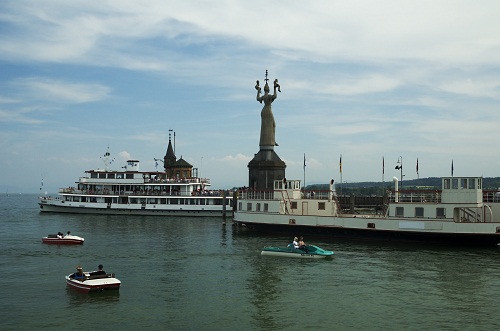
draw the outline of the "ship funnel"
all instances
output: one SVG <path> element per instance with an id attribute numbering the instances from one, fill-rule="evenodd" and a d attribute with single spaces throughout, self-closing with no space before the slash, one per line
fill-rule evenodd
<path id="1" fill-rule="evenodd" d="M 399 202 L 399 196 L 398 183 L 398 179 L 397 177 L 393 177 L 393 179 L 395 187 L 395 201 L 396 203 Z"/>

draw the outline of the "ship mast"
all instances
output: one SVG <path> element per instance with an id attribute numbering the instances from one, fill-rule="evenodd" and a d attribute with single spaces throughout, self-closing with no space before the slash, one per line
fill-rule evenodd
<path id="1" fill-rule="evenodd" d="M 114 160 L 114 158 L 111 158 L 111 155 L 109 151 L 109 146 L 108 144 L 107 151 L 101 159 L 103 160 L 105 169 L 103 170 L 106 172 L 110 171 L 109 170 L 109 166 Z"/>

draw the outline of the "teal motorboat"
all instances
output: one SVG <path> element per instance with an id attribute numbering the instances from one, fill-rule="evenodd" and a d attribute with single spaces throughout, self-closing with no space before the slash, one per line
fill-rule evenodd
<path id="1" fill-rule="evenodd" d="M 287 248 L 277 247 L 264 247 L 262 250 L 261 255 L 280 256 L 284 257 L 305 258 L 321 259 L 322 258 L 332 257 L 335 253 L 332 251 L 328 251 L 314 245 L 307 245 L 307 252 L 304 250 L 295 248 L 290 243 Z"/>

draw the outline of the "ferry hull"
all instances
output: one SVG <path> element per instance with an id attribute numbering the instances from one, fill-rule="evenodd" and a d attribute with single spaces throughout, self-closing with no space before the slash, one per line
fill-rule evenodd
<path id="1" fill-rule="evenodd" d="M 156 216 L 165 216 L 169 215 L 178 216 L 209 216 L 220 217 L 224 215 L 224 213 L 219 207 L 217 210 L 203 209 L 196 210 L 194 209 L 162 209 L 158 208 L 152 209 L 137 209 L 115 208 L 98 208 L 79 206 L 57 205 L 48 204 L 44 203 L 40 203 L 40 211 L 50 213 L 62 213 L 85 214 L 121 215 L 133 215 Z M 226 216 L 232 216 L 232 211 L 226 211 Z"/>
<path id="2" fill-rule="evenodd" d="M 404 241 L 464 246 L 497 246 L 500 242 L 500 233 L 496 233 L 499 223 L 484 224 L 480 227 L 470 224 L 469 229 L 452 230 L 446 230 L 447 227 L 457 227 L 453 222 L 441 222 L 450 224 L 438 224 L 435 220 L 430 223 L 434 229 L 425 230 L 425 222 L 420 221 L 414 222 L 414 229 L 403 229 L 399 228 L 403 221 L 407 225 L 412 222 L 397 220 L 391 220 L 383 218 L 375 219 L 356 220 L 352 217 L 337 217 L 333 218 L 325 217 L 321 218 L 305 216 L 276 215 L 272 216 L 273 223 L 266 222 L 264 215 L 247 214 L 236 212 L 233 221 L 240 225 L 255 231 L 271 233 L 284 233 L 292 235 L 301 234 L 312 234 L 366 240 L 376 240 L 388 242 Z M 349 226 L 349 222 L 354 223 Z M 417 227 L 424 228 L 419 230 Z"/>

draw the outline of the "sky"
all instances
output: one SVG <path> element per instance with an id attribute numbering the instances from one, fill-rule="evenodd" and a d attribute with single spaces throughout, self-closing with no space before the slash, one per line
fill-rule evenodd
<path id="1" fill-rule="evenodd" d="M 103 156 L 108 148 L 114 160 L 110 168 L 119 171 L 127 159 L 138 159 L 142 171 L 155 170 L 155 159 L 165 156 L 170 132 L 175 132 L 175 154 L 197 167 L 201 177 L 210 178 L 214 189 L 248 186 L 248 163 L 259 150 L 261 104 L 256 99 L 255 81 L 264 82 L 266 69 L 271 81 L 278 79 L 282 89 L 272 105 L 276 126 L 276 152 L 286 164 L 286 178 L 306 180 L 306 184 L 336 182 L 390 181 L 402 173 L 394 167 L 402 161 L 404 179 L 450 176 L 452 161 L 455 176 L 500 177 L 500 36 L 500 2 L 483 0 L 425 1 L 295 1 L 231 1 L 105 0 L 96 1 L 62 0 L 2 0 L 0 7 L 0 192 L 35 193 L 73 186 L 86 170 L 104 168 Z"/>

